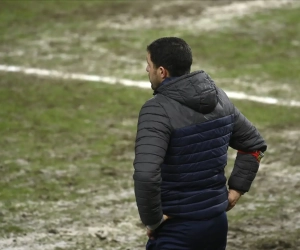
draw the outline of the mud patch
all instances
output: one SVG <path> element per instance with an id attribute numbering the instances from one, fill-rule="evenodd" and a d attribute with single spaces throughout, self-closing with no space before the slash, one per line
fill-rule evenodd
<path id="1" fill-rule="evenodd" d="M 281 1 L 275 0 L 265 1 L 257 0 L 255 1 L 242 1 L 238 2 L 226 1 L 217 1 L 214 3 L 218 6 L 212 6 L 213 2 L 206 1 L 194 2 L 192 3 L 188 1 L 173 1 L 167 4 L 165 3 L 156 4 L 151 8 L 137 16 L 132 14 L 121 14 L 112 18 L 108 21 L 99 23 L 97 28 L 109 27 L 114 29 L 127 30 L 132 30 L 141 28 L 146 29 L 157 27 L 173 27 L 190 30 L 196 32 L 201 31 L 217 30 L 234 25 L 231 21 L 233 19 L 256 13 L 260 11 L 271 9 L 281 8 L 285 6 L 291 7 L 299 5 L 299 2 L 292 0 L 285 0 Z M 164 9 L 163 13 L 160 9 Z M 154 18 L 156 22 L 152 22 Z"/>
<path id="2" fill-rule="evenodd" d="M 32 184 L 31 191 L 36 194 L 37 176 L 26 176 L 32 167 L 31 160 L 36 158 L 36 164 L 43 170 L 37 172 L 41 180 L 38 184 L 43 187 L 44 182 L 51 179 L 42 191 L 46 194 L 35 200 L 26 199 L 15 202 L 2 201 L 0 208 L 1 237 L 0 248 L 14 250 L 45 250 L 104 249 L 108 250 L 143 249 L 146 241 L 145 229 L 140 223 L 134 199 L 132 182 L 131 165 L 133 157 L 133 143 L 135 134 L 131 128 L 136 125 L 136 114 L 124 115 L 132 118 L 118 119 L 111 116 L 122 117 L 124 109 L 135 109 L 123 100 L 116 102 L 110 101 L 108 105 L 101 106 L 107 94 L 112 99 L 120 99 L 126 92 L 117 86 L 114 90 L 95 97 L 95 103 L 81 105 L 86 96 L 81 94 L 90 86 L 81 87 L 78 92 L 70 88 L 68 92 L 61 95 L 60 99 L 66 99 L 65 115 L 58 116 L 57 122 L 69 119 L 68 112 L 74 112 L 69 106 L 76 105 L 85 112 L 75 114 L 85 121 L 84 126 L 74 133 L 75 137 L 62 138 L 63 133 L 51 133 L 52 142 L 45 151 L 46 158 L 43 162 L 40 150 L 31 150 L 27 156 L 14 157 L 19 153 L 17 148 L 7 149 L 1 156 L 13 158 L 3 162 L 9 166 L 0 166 L 1 172 L 16 167 L 15 173 L 7 174 L 6 186 L 13 186 L 12 181 Z M 113 8 L 107 14 L 113 22 L 107 21 L 117 33 L 105 38 L 103 21 L 86 20 L 84 16 L 79 35 L 71 26 L 64 27 L 54 26 L 53 30 L 44 30 L 40 33 L 34 34 L 28 40 L 22 39 L 6 53 L 0 54 L 10 62 L 19 62 L 33 66 L 45 61 L 45 66 L 73 71 L 95 72 L 107 75 L 116 74 L 137 73 L 143 59 L 139 54 L 128 55 L 124 52 L 129 48 L 124 40 L 131 37 L 125 32 L 133 30 L 137 27 L 144 28 L 157 27 L 157 21 L 162 20 L 169 27 L 179 25 L 180 29 L 193 28 L 197 31 L 210 30 L 234 25 L 229 19 L 283 4 L 287 7 L 291 1 L 277 1 L 272 4 L 268 1 L 249 2 L 250 7 L 245 8 L 235 3 L 228 6 L 201 6 L 190 8 L 190 2 L 181 2 L 171 1 L 170 12 L 159 16 L 151 15 L 160 8 L 167 8 L 166 2 L 153 8 L 143 7 L 131 10 L 142 14 L 148 13 L 143 20 L 137 15 L 131 18 L 126 13 L 115 17 Z M 250 192 L 244 196 L 235 208 L 228 213 L 229 221 L 228 249 L 233 250 L 247 249 L 251 250 L 264 249 L 299 249 L 300 206 L 299 201 L 299 135 L 299 130 L 267 129 L 263 133 L 269 143 L 269 148 Z M 98 111 L 109 108 L 117 103 L 122 108 L 122 112 L 114 112 L 107 117 Z M 111 43 L 121 40 L 120 44 L 110 48 L 98 44 L 107 39 Z M 137 40 L 133 43 L 132 48 L 140 49 L 147 41 Z M 15 145 L 19 144 L 18 134 L 5 138 Z M 58 165 L 56 171 L 48 166 L 51 159 Z M 190 17 L 176 18 L 184 9 Z M 27 100 L 29 94 L 35 91 L 25 92 L 25 88 L 20 88 L 18 92 L 24 92 Z M 98 11 L 86 14 L 97 20 Z M 272 83 L 267 83 L 264 92 L 270 91 Z M 51 91 L 58 91 L 54 86 L 43 98 L 47 99 Z M 89 131 L 83 132 L 89 125 L 98 124 Z M 127 94 L 131 102 L 139 96 Z M 77 165 L 63 165 L 67 161 L 75 161 Z M 48 196 L 56 190 L 60 192 L 60 196 Z M 69 130 L 79 119 L 66 125 Z M 40 104 L 33 99 L 31 109 Z M 52 97 L 56 102 L 58 92 L 53 92 Z M 92 149 L 88 149 L 94 141 L 98 142 Z M 230 161 L 234 159 L 235 153 L 231 152 Z M 74 99 L 68 99 L 69 94 L 74 95 Z M 54 115 L 47 123 L 53 122 Z M 122 95 L 112 95 L 119 91 Z M 63 21 L 64 15 L 57 18 Z M 68 87 L 62 84 L 59 89 Z M 82 178 L 86 183 L 80 185 Z M 237 87 L 242 82 L 235 82 Z M 13 81 L 8 87 L 17 83 Z M 93 120 L 92 114 L 98 117 Z M 206 5 L 213 5 L 212 1 Z"/>

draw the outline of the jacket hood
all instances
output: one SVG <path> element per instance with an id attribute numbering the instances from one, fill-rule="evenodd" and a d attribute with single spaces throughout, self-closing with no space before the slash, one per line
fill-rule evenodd
<path id="1" fill-rule="evenodd" d="M 218 102 L 218 94 L 217 89 L 214 82 L 210 77 L 210 76 L 203 71 L 198 71 L 182 76 L 171 81 L 158 87 L 154 94 L 161 94 L 170 98 L 201 113 L 206 114 L 212 112 L 215 108 Z"/>

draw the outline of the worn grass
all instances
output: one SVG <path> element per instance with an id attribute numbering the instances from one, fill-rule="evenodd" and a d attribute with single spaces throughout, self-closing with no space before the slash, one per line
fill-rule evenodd
<path id="1" fill-rule="evenodd" d="M 2 63 L 57 69 L 73 72 L 93 73 L 138 79 L 144 79 L 145 57 L 145 46 L 158 37 L 167 36 L 181 36 L 192 46 L 194 55 L 194 69 L 201 68 L 214 73 L 214 78 L 220 81 L 224 88 L 231 90 L 245 90 L 249 93 L 266 95 L 285 98 L 297 98 L 300 91 L 298 81 L 300 47 L 299 43 L 300 37 L 299 31 L 300 27 L 299 7 L 265 11 L 257 14 L 224 22 L 225 26 L 219 30 L 204 31 L 202 26 L 195 23 L 200 20 L 202 11 L 205 7 L 204 2 L 194 3 L 194 14 L 190 14 L 190 9 L 187 5 L 177 6 L 172 4 L 164 15 L 155 8 L 158 2 L 147 5 L 143 2 L 125 1 L 49 1 L 41 3 L 37 1 L 2 1 L 0 11 L 0 32 L 2 36 L 0 43 L 0 51 L 2 55 Z M 192 17 L 190 26 L 194 28 L 171 25 L 175 15 L 181 21 Z M 151 17 L 161 21 L 153 22 Z"/>
<path id="2" fill-rule="evenodd" d="M 76 81 L 46 79 L 18 74 L 0 73 L 0 148 L 0 248 L 51 249 L 142 249 L 146 238 L 139 221 L 133 195 L 132 166 L 137 117 L 141 105 L 152 96 L 151 91 L 114 85 Z M 192 14 L 186 5 L 180 8 L 175 5 L 169 8 L 165 15 L 159 14 L 152 5 L 138 4 L 133 1 L 19 1 L 1 1 L 0 6 L 0 64 L 13 64 L 74 72 L 92 73 L 145 80 L 145 48 L 148 43 L 160 36 L 182 36 L 192 45 L 195 59 L 194 69 L 202 68 L 208 71 L 220 87 L 260 95 L 269 95 L 286 99 L 299 99 L 298 69 L 299 65 L 299 8 L 274 10 L 234 20 L 223 29 L 206 32 L 197 26 L 194 30 L 172 26 L 169 21 L 172 16 L 184 19 L 183 10 L 191 16 L 200 14 L 205 7 L 203 3 L 196 4 Z M 269 149 L 250 192 L 242 198 L 236 208 L 229 213 L 230 227 L 228 242 L 228 249 L 299 249 L 299 173 L 300 158 L 299 129 L 300 117 L 299 108 L 285 107 L 232 100 L 239 108 L 259 129 L 268 142 Z M 230 149 L 227 170 L 227 177 L 232 169 L 235 152 Z M 137 22 L 142 15 L 152 20 L 149 25 Z M 164 18 L 165 22 L 154 22 L 153 18 Z M 126 19 L 129 13 L 132 19 Z"/>
<path id="3" fill-rule="evenodd" d="M 26 77 L 24 81 L 23 75 L 7 74 L 1 74 L 0 97 L 2 101 L 1 110 L 1 158 L 3 163 L 2 171 L 9 171 L 10 175 L 3 179 L 3 185 L 0 190 L 2 197 L 26 200 L 29 194 L 31 200 L 38 199 L 46 189 L 52 190 L 49 200 L 55 200 L 61 193 L 60 188 L 71 188 L 82 189 L 81 185 L 85 185 L 87 180 L 92 186 L 99 181 L 101 174 L 108 175 L 102 182 L 109 182 L 119 175 L 128 174 L 131 170 L 131 165 L 137 118 L 139 109 L 145 101 L 151 97 L 151 91 L 129 88 L 117 85 L 111 86 L 99 83 L 73 82 Z M 287 129 L 296 129 L 300 121 L 300 115 L 297 108 L 290 108 L 277 106 L 256 104 L 255 103 L 235 101 L 242 112 L 256 125 L 263 131 Z M 89 168 L 92 172 L 87 172 L 83 175 L 80 168 L 72 170 L 73 176 L 66 176 L 74 163 L 79 164 L 96 164 L 99 169 Z M 8 181 L 12 184 L 12 189 L 6 190 L 5 188 Z M 74 199 L 78 198 L 79 193 L 73 192 Z M 43 185 L 50 185 L 50 188 L 43 189 Z M 64 178 L 60 179 L 60 171 Z M 123 165 L 122 169 L 118 170 Z"/>
<path id="4" fill-rule="evenodd" d="M 42 242 L 47 245 L 58 239 L 47 240 L 43 234 L 54 237 L 58 235 L 64 235 L 64 240 L 73 239 L 70 235 L 75 234 L 78 239 L 70 243 L 70 247 L 79 244 L 84 250 L 85 240 L 89 241 L 89 235 L 94 235 L 93 227 L 100 229 L 112 223 L 111 227 L 116 224 L 127 223 L 128 217 L 136 216 L 136 212 L 132 190 L 132 167 L 136 121 L 140 105 L 146 96 L 150 98 L 151 94 L 120 86 L 107 86 L 100 83 L 96 85 L 90 83 L 40 79 L 33 77 L 25 78 L 21 75 L 7 74 L 1 74 L 0 95 L 2 102 L 0 115 L 1 123 L 0 133 L 2 138 L 1 143 L 1 171 L 0 190 L 1 204 L 0 237 L 7 237 L 25 237 L 23 233 L 42 233 L 33 241 L 43 238 Z M 121 236 L 112 238 L 112 245 L 118 245 Z M 109 243 L 104 240 L 99 246 L 105 246 Z M 137 217 L 132 223 L 138 223 Z M 123 212 L 119 210 L 124 206 Z M 99 239 L 93 238 L 97 243 Z"/>
<path id="5" fill-rule="evenodd" d="M 129 247 L 143 243 L 142 231 L 139 226 L 132 190 L 132 169 L 133 151 L 137 117 L 141 105 L 152 96 L 150 91 L 116 85 L 112 86 L 99 83 L 73 82 L 27 77 L 17 74 L 1 74 L 0 95 L 2 102 L 0 117 L 1 121 L 1 170 L 0 191 L 2 216 L 0 221 L 1 227 L 0 236 L 5 237 L 11 235 L 24 238 L 24 234 L 35 233 L 36 229 L 48 236 L 41 237 L 40 241 L 49 244 L 55 242 L 59 236 L 68 242 L 72 234 L 76 234 L 76 239 L 64 246 L 80 246 L 84 249 L 94 249 L 89 245 L 117 248 L 122 244 Z M 236 105 L 263 131 L 271 130 L 275 132 L 287 128 L 297 128 L 300 118 L 296 108 L 287 108 L 236 101 Z M 233 227 L 238 224 L 266 216 L 271 219 L 278 217 L 278 212 L 283 203 L 280 196 L 266 205 L 262 204 L 268 195 L 264 191 L 261 196 L 255 197 L 260 191 L 261 176 L 258 178 L 250 193 L 244 197 L 235 213 L 229 214 Z M 93 234 L 90 228 L 109 228 L 108 232 L 101 240 L 88 236 Z M 122 237 L 128 237 L 127 232 L 122 232 L 120 228 L 125 228 L 130 226 L 139 233 L 125 244 Z M 254 200 L 258 205 L 246 210 Z M 232 167 L 233 161 L 229 160 L 228 171 Z M 118 227 L 119 231 L 109 231 L 112 227 Z"/>

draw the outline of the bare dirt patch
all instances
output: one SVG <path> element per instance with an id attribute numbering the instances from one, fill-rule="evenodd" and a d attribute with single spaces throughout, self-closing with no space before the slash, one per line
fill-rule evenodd
<path id="1" fill-rule="evenodd" d="M 119 122 L 125 127 L 132 127 L 137 119 L 131 118 L 118 121 L 106 119 L 104 122 L 99 114 L 98 123 L 105 124 L 105 133 L 99 137 L 99 127 L 95 128 L 96 132 L 93 139 L 85 135 L 77 139 L 69 140 L 65 147 L 60 148 L 62 134 L 48 136 L 59 143 L 52 145 L 53 149 L 42 154 L 47 155 L 47 160 L 68 161 L 89 159 L 93 156 L 97 157 L 94 163 L 66 167 L 55 171 L 46 167 L 41 163 L 44 169 L 37 173 L 43 180 L 53 179 L 52 183 L 60 183 L 67 201 L 46 194 L 50 191 L 45 188 L 46 195 L 42 196 L 43 201 L 24 200 L 14 204 L 0 204 L 0 216 L 2 228 L 13 231 L 0 239 L 0 248 L 10 250 L 31 250 L 118 249 L 144 249 L 143 245 L 146 240 L 145 231 L 139 221 L 133 195 L 131 175 L 124 165 L 133 160 L 132 145 L 135 133 L 124 128 L 120 130 L 115 124 Z M 40 67 L 41 62 L 48 61 L 43 65 L 58 69 L 66 69 L 71 72 L 78 71 L 112 74 L 138 73 L 141 67 L 144 73 L 144 66 L 140 59 L 140 55 L 126 56 L 118 56 L 124 49 L 109 48 L 93 44 L 108 39 L 101 28 L 106 24 L 117 31 L 156 27 L 160 20 L 167 25 L 181 28 L 192 27 L 195 31 L 224 27 L 221 23 L 233 25 L 230 20 L 234 17 L 247 14 L 283 4 L 289 5 L 290 1 L 275 1 L 271 5 L 269 1 L 251 1 L 248 9 L 246 3 L 237 3 L 226 6 L 212 6 L 216 2 L 205 2 L 191 8 L 191 2 L 172 2 L 171 6 L 164 3 L 151 6 L 145 5 L 150 1 L 146 1 L 140 6 L 118 6 L 119 12 L 124 11 L 120 16 L 114 14 L 116 6 L 112 5 L 104 10 L 86 7 L 80 11 L 73 11 L 74 16 L 81 15 L 83 22 L 83 30 L 96 30 L 92 35 L 87 32 L 77 34 L 71 26 L 61 31 L 58 24 L 55 28 L 61 36 L 52 33 L 51 29 L 34 35 L 29 39 L 20 40 L 16 47 L 11 47 L 8 52 L 1 52 L 8 62 L 21 62 L 25 65 Z M 228 240 L 228 249 L 233 250 L 247 249 L 251 250 L 264 249 L 299 249 L 300 206 L 299 201 L 299 160 L 299 130 L 278 130 L 271 129 L 263 133 L 269 143 L 269 148 L 250 193 L 245 195 L 233 211 L 229 213 L 230 225 Z M 7 175 L 7 186 L 14 180 L 18 180 L 30 172 L 31 166 L 30 159 L 42 157 L 38 150 L 32 150 L 27 157 L 18 157 L 1 165 L 0 171 L 5 171 L 12 166 L 22 167 L 23 171 Z M 97 151 L 107 150 L 105 159 L 93 154 L 96 150 L 88 151 L 81 145 L 88 145 L 94 141 L 106 140 L 108 147 L 104 149 L 97 144 Z M 74 178 L 81 175 L 89 173 L 83 177 L 87 179 L 99 176 L 97 182 L 88 188 L 79 188 L 75 185 L 80 181 Z M 124 39 L 123 45 L 126 46 L 126 33 L 115 33 L 111 41 Z M 51 16 L 62 22 L 67 21 L 66 12 Z M 34 187 L 37 176 L 26 178 L 29 184 Z M 74 104 L 87 97 L 77 93 Z M 84 117 L 86 124 L 96 124 L 90 117 Z M 97 109 L 103 109 L 100 97 L 97 97 Z M 271 82 L 262 90 L 266 93 L 273 87 Z M 113 133 L 118 139 L 118 143 L 114 143 L 109 137 Z M 18 135 L 6 139 L 17 144 Z M 98 112 L 90 107 L 84 111 L 91 114 Z M 166 8 L 167 12 L 158 15 L 158 8 Z M 181 12 L 187 13 L 191 17 L 179 18 Z M 144 43 L 139 40 L 133 45 L 137 48 Z M 30 109 L 41 104 L 33 101 Z M 18 154 L 17 149 L 8 153 Z M 130 17 L 131 10 L 136 16 Z M 89 172 L 79 171 L 90 168 Z M 118 98 L 108 93 L 112 99 Z M 128 96 L 133 100 L 138 96 Z M 75 199 L 70 199 L 70 195 L 74 195 Z M 60 97 L 67 99 L 67 94 Z M 290 91 L 287 85 L 285 91 Z M 99 17 L 100 21 L 93 21 Z M 16 61 L 10 60 L 19 57 Z M 125 92 L 117 89 L 114 91 Z M 109 18 L 107 22 L 103 20 Z"/>

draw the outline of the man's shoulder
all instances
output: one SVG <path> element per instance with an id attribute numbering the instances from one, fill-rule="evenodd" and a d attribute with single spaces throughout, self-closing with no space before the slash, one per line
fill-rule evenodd
<path id="1" fill-rule="evenodd" d="M 151 106 L 156 107 L 161 107 L 160 98 L 161 100 L 160 95 L 156 95 L 154 96 L 145 102 L 143 106 L 142 107 L 142 108 L 151 107 Z"/>
<path id="2" fill-rule="evenodd" d="M 143 106 L 141 107 L 140 114 L 150 113 L 153 114 L 160 114 L 165 113 L 163 106 L 160 99 L 161 99 L 160 95 L 156 95 L 154 96 L 145 102 Z"/>

